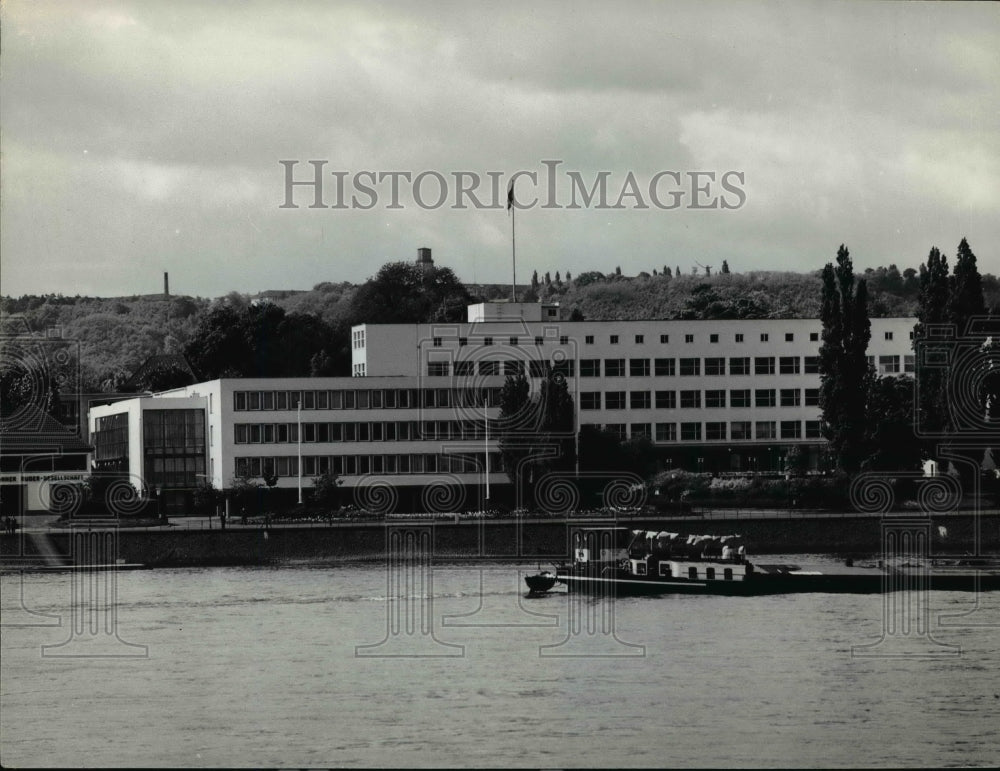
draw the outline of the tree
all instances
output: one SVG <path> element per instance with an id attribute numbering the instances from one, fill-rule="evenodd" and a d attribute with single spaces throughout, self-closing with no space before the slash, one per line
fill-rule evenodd
<path id="1" fill-rule="evenodd" d="M 320 506 L 331 510 L 340 509 L 340 490 L 343 480 L 333 472 L 329 471 L 312 479 L 313 489 L 310 495 L 311 500 Z"/>
<path id="2" fill-rule="evenodd" d="M 566 271 L 566 283 L 571 283 L 572 279 L 570 271 Z"/>
<path id="3" fill-rule="evenodd" d="M 867 308 L 867 285 L 864 279 L 858 280 L 856 288 L 852 262 L 847 248 L 842 244 L 838 251 L 836 268 L 829 262 L 822 271 L 822 305 L 823 341 L 820 348 L 819 365 L 821 383 L 820 400 L 824 423 L 824 430 L 838 467 L 848 473 L 857 473 L 865 457 L 867 404 L 869 390 L 874 374 L 867 362 L 867 348 L 870 337 L 870 324 Z"/>
<path id="4" fill-rule="evenodd" d="M 574 404 L 569 394 L 566 378 L 563 373 L 548 366 L 540 383 L 538 398 L 538 413 L 539 421 L 538 440 L 541 445 L 558 448 L 558 455 L 554 458 L 547 458 L 539 462 L 545 470 L 568 469 L 573 467 L 575 451 L 574 425 Z"/>
<path id="5" fill-rule="evenodd" d="M 977 268 L 977 259 L 968 244 L 967 240 L 963 237 L 958 248 L 952 275 L 948 283 L 947 320 L 956 325 L 956 335 L 961 336 L 968 333 L 968 323 L 973 317 L 984 315 L 986 311 L 982 287 L 982 279 Z"/>
<path id="6" fill-rule="evenodd" d="M 426 323 L 432 321 L 462 321 L 470 297 L 469 293 L 450 269 L 435 267 L 426 270 L 410 262 L 394 262 L 383 265 L 375 276 L 359 287 L 352 298 L 348 315 L 350 323 Z"/>
<path id="7" fill-rule="evenodd" d="M 526 471 L 523 466 L 524 461 L 531 453 L 531 447 L 528 441 L 537 429 L 537 418 L 530 395 L 530 385 L 523 371 L 507 376 L 500 397 L 500 410 L 497 427 L 499 438 L 498 442 L 502 465 L 515 487 L 516 500 L 521 501 L 526 481 Z"/>
<path id="8" fill-rule="evenodd" d="M 914 330 L 915 341 L 925 341 L 928 326 L 942 324 L 947 320 L 949 283 L 947 259 L 936 247 L 932 247 L 925 264 L 921 264 L 919 274 L 920 288 L 917 315 L 918 321 Z M 942 370 L 936 367 L 925 367 L 921 361 L 917 363 L 917 372 L 919 401 L 917 405 L 919 426 L 925 431 L 935 435 L 943 430 L 947 408 L 945 394 L 946 383 Z M 925 450 L 929 456 L 938 443 L 933 437 L 925 444 Z M 927 342 L 922 342 L 924 357 L 931 353 Z M 942 349 L 941 354 L 947 355 L 947 351 Z"/>
<path id="9" fill-rule="evenodd" d="M 727 260 L 723 260 L 721 268 L 721 273 L 724 274 L 730 274 L 730 271 Z"/>
<path id="10" fill-rule="evenodd" d="M 663 274 L 668 277 L 672 277 L 672 272 L 670 267 L 664 266 L 663 270 Z"/>
<path id="11" fill-rule="evenodd" d="M 547 286 L 551 284 L 551 279 L 550 274 L 547 270 L 544 275 L 544 282 Z"/>
<path id="12" fill-rule="evenodd" d="M 538 273 L 536 269 L 532 274 L 531 281 L 531 289 L 538 291 L 539 283 Z"/>
<path id="13" fill-rule="evenodd" d="M 867 408 L 867 432 L 868 456 L 862 464 L 862 469 L 884 471 L 912 471 L 920 468 L 921 448 L 915 440 L 913 427 L 914 403 L 914 383 L 911 378 L 903 376 L 875 378 L 871 386 Z"/>

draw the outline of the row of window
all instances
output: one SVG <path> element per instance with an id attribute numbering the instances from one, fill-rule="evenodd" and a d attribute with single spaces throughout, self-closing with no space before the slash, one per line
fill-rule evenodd
<path id="1" fill-rule="evenodd" d="M 480 339 L 475 337 L 472 342 L 487 346 L 493 346 L 499 340 L 505 340 L 509 346 L 521 346 L 522 338 L 516 334 L 503 337 L 485 336 Z M 352 341 L 354 348 L 364 348 L 364 332 L 354 332 L 355 337 L 360 335 L 360 340 L 356 339 Z M 609 334 L 609 344 L 616 345 L 621 343 L 623 337 L 619 334 Z M 733 340 L 737 343 L 746 343 L 746 333 L 734 333 Z M 545 337 L 537 335 L 531 339 L 534 346 L 542 346 L 546 341 Z M 720 333 L 709 333 L 708 342 L 712 344 L 720 343 Z M 809 342 L 820 342 L 820 332 L 808 332 Z M 794 342 L 796 337 L 794 332 L 784 332 L 783 336 L 784 342 Z M 584 345 L 595 345 L 596 335 L 584 335 Z M 444 347 L 444 337 L 432 337 L 433 347 Z M 645 344 L 645 334 L 635 334 L 633 338 L 634 344 Z M 692 333 L 683 334 L 685 344 L 693 344 L 696 336 Z M 670 344 L 670 334 L 659 334 L 659 344 Z M 770 333 L 759 333 L 759 342 L 770 342 Z M 459 347 L 466 347 L 469 343 L 469 337 L 458 337 Z M 891 330 L 883 333 L 885 341 L 892 341 L 895 335 Z M 558 339 L 561 346 L 569 343 L 569 335 L 561 335 Z M 910 340 L 914 334 L 910 331 Z M 550 340 L 554 341 L 556 337 L 552 336 Z"/>
<path id="2" fill-rule="evenodd" d="M 308 443 L 387 441 L 409 441 L 459 439 L 481 439 L 485 437 L 483 421 L 463 420 L 439 420 L 435 421 L 379 421 L 315 422 L 302 423 L 302 441 Z M 234 424 L 235 444 L 250 444 L 295 443 L 299 441 L 298 423 L 257 424 Z M 495 429 L 491 434 L 498 435 Z"/>
<path id="3" fill-rule="evenodd" d="M 698 390 L 616 391 L 603 391 L 603 409 L 611 410 L 622 409 L 677 409 L 679 404 L 680 409 L 727 408 L 727 391 L 723 389 L 702 391 Z M 736 389 L 728 391 L 728 406 L 736 408 L 763 407 L 819 407 L 819 389 L 793 389 Z M 602 391 L 581 391 L 580 396 L 580 410 L 602 410 Z"/>
<path id="4" fill-rule="evenodd" d="M 300 402 L 303 410 L 348 409 L 410 409 L 440 407 L 491 407 L 499 405 L 501 388 L 485 388 L 446 389 L 442 388 L 315 390 L 293 391 L 234 391 L 234 411 L 281 410 L 295 410 Z"/>
<path id="5" fill-rule="evenodd" d="M 374 455 L 310 455 L 302 457 L 302 475 L 308 477 L 316 476 L 331 472 L 338 475 L 455 473 L 482 473 L 483 456 L 452 454 L 378 454 Z M 297 455 L 269 457 L 235 457 L 235 473 L 236 477 L 253 478 L 265 476 L 298 477 L 299 473 Z M 489 453 L 490 472 L 499 472 L 503 470 L 499 453 Z"/>
<path id="6" fill-rule="evenodd" d="M 615 423 L 603 425 L 603 430 L 617 436 L 621 440 L 644 437 L 657 442 L 674 442 L 742 440 L 807 439 L 822 439 L 821 420 L 799 421 L 788 421 L 730 421 L 686 422 L 676 423 L 670 422 L 621 424 Z"/>

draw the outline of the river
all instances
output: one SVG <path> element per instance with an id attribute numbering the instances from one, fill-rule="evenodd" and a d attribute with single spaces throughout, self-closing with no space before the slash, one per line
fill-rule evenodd
<path id="1" fill-rule="evenodd" d="M 200 568 L 119 572 L 116 586 L 81 583 L 67 573 L 0 575 L 3 620 L 0 666 L 0 760 L 5 767 L 46 766 L 780 766 L 990 766 L 1000 761 L 997 715 L 1000 710 L 1000 594 L 986 595 L 977 611 L 973 594 L 934 592 L 929 597 L 930 635 L 883 635 L 884 597 L 813 594 L 748 598 L 682 596 L 598 601 L 562 594 L 526 598 L 521 577 L 533 564 L 438 564 L 405 586 L 382 565 L 295 564 L 274 568 Z M 81 614 L 82 630 L 72 631 L 73 609 L 104 591 L 114 593 L 116 617 L 100 607 Z"/>

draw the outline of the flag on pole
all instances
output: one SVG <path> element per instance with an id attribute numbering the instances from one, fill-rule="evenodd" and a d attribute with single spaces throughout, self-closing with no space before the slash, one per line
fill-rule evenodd
<path id="1" fill-rule="evenodd" d="M 512 178 L 508 186 L 507 199 L 507 209 L 509 213 L 511 211 L 514 204 L 514 179 Z"/>

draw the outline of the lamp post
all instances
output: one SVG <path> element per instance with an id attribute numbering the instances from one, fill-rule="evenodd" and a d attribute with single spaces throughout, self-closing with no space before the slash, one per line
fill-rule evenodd
<path id="1" fill-rule="evenodd" d="M 297 471 L 298 493 L 298 504 L 301 506 L 303 502 L 302 497 L 302 466 L 301 445 L 302 439 L 301 416 L 301 396 L 297 403 Z"/>

